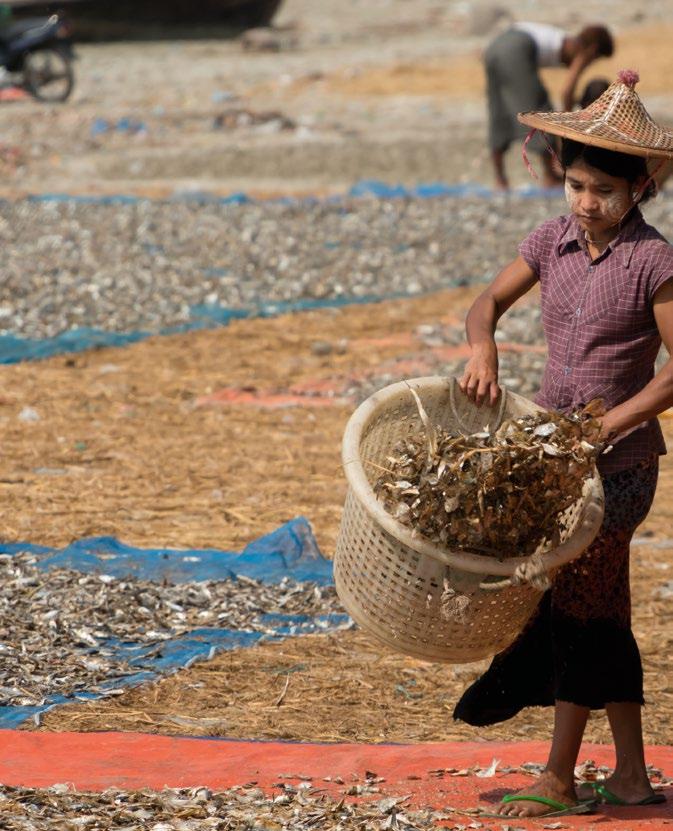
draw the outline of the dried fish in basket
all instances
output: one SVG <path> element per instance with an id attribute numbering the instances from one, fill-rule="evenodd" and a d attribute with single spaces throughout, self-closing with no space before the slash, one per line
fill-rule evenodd
<path id="1" fill-rule="evenodd" d="M 578 451 L 582 431 L 580 423 L 574 426 L 569 441 L 578 469 L 571 475 L 579 490 L 558 520 L 548 522 L 538 543 L 529 537 L 523 556 L 513 535 L 504 556 L 495 556 L 494 540 L 477 524 L 463 523 L 463 547 L 442 540 L 440 527 L 434 540 L 416 532 L 388 512 L 374 490 L 391 466 L 390 458 L 401 445 L 413 447 L 419 435 L 435 457 L 446 433 L 454 433 L 466 454 L 478 450 L 472 457 L 485 456 L 485 475 L 500 464 L 493 449 L 473 446 L 462 437 L 471 435 L 473 444 L 486 440 L 482 433 L 494 433 L 509 442 L 508 432 L 518 418 L 531 427 L 541 411 L 535 404 L 507 390 L 496 405 L 478 408 L 463 395 L 454 379 L 431 377 L 390 385 L 366 400 L 351 417 L 344 436 L 342 455 L 349 486 L 335 557 L 335 583 L 343 605 L 361 626 L 393 649 L 430 660 L 469 662 L 491 655 L 513 642 L 542 597 L 540 585 L 511 578 L 551 572 L 583 551 L 596 535 L 602 519 L 602 485 L 592 464 L 583 470 L 586 459 Z M 479 519 L 491 507 L 483 491 L 480 504 L 478 487 L 473 496 L 475 514 Z M 556 452 L 556 429 L 544 440 L 550 449 L 536 448 L 537 456 Z M 458 509 L 462 493 L 448 493 L 444 509 Z M 419 396 L 426 419 L 425 429 L 411 389 Z M 531 508 L 520 493 L 519 519 Z M 491 530 L 500 520 L 493 509 L 488 525 Z M 544 507 L 545 493 L 542 487 L 536 497 Z M 475 554 L 477 547 L 489 549 Z M 429 423 L 431 435 L 425 440 Z"/>
<path id="2" fill-rule="evenodd" d="M 388 512 L 413 531 L 436 543 L 452 548 L 488 554 L 500 559 L 542 552 L 559 541 L 564 512 L 580 499 L 584 481 L 594 473 L 599 446 L 595 440 L 599 432 L 596 403 L 570 415 L 543 411 L 508 418 L 496 431 L 483 430 L 466 435 L 456 423 L 448 429 L 432 424 L 415 390 L 411 389 L 424 430 L 399 441 L 386 461 L 387 467 L 374 484 L 374 490 Z"/>

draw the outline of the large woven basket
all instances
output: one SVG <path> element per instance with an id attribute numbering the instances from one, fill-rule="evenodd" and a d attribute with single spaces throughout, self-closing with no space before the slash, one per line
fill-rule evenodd
<path id="1" fill-rule="evenodd" d="M 461 663 L 479 660 L 503 649 L 515 639 L 535 609 L 543 593 L 528 583 L 513 585 L 509 579 L 529 557 L 502 559 L 440 547 L 416 534 L 393 518 L 376 498 L 372 486 L 398 440 L 423 430 L 409 385 L 416 390 L 432 422 L 468 433 L 497 428 L 503 419 L 540 410 L 535 404 L 514 393 L 504 392 L 496 406 L 478 408 L 463 395 L 454 379 L 427 377 L 393 384 L 372 395 L 355 411 L 346 428 L 342 450 L 344 468 L 349 485 L 334 560 L 335 587 L 344 606 L 354 620 L 377 639 L 397 651 L 428 660 Z M 597 473 L 585 483 L 582 498 L 567 510 L 560 545 L 543 555 L 549 573 L 580 554 L 594 540 L 603 519 L 603 490 Z M 459 614 L 442 614 L 442 601 L 448 590 L 461 600 Z"/>

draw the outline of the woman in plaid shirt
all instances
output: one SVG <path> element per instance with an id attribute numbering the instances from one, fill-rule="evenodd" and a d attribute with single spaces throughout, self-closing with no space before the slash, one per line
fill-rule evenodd
<path id="1" fill-rule="evenodd" d="M 602 438 L 614 446 L 599 462 L 605 493 L 605 516 L 598 537 L 581 556 L 561 569 L 532 619 L 514 644 L 494 659 L 489 670 L 468 689 L 456 707 L 454 717 L 479 726 L 506 720 L 527 706 L 555 706 L 554 734 L 545 772 L 528 792 L 508 795 L 499 810 L 502 816 L 535 816 L 586 811 L 596 800 L 618 805 L 645 805 L 664 801 L 663 794 L 653 792 L 646 770 L 641 722 L 643 675 L 638 647 L 632 633 L 629 582 L 629 545 L 635 530 L 649 512 L 656 487 L 659 455 L 667 452 L 656 416 L 673 405 L 673 360 L 669 360 L 655 376 L 654 365 L 662 340 L 670 354 L 673 349 L 673 248 L 658 231 L 646 223 L 638 207 L 655 190 L 645 157 L 673 158 L 673 135 L 658 128 L 646 113 L 634 89 L 637 74 L 627 71 L 593 104 L 578 113 L 532 113 L 520 115 L 521 122 L 562 137 L 561 164 L 570 213 L 544 223 L 521 243 L 518 257 L 504 269 L 474 303 L 467 316 L 466 331 L 472 350 L 460 386 L 477 404 L 498 399 L 498 358 L 494 332 L 499 317 L 519 298 L 539 283 L 548 359 L 537 403 L 548 409 L 569 412 L 600 396 L 608 409 L 602 420 Z M 575 793 L 574 769 L 590 710 L 606 709 L 615 744 L 618 765 L 609 779 Z"/>

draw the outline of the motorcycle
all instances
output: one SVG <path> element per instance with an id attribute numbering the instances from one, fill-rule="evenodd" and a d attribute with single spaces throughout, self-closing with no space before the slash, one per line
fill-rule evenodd
<path id="1" fill-rule="evenodd" d="M 24 89 L 38 100 L 53 103 L 65 101 L 71 93 L 74 85 L 73 59 L 74 54 L 68 25 L 56 14 L 48 18 L 28 18 L 9 23 L 0 30 L 0 66 L 3 66 L 11 82 Z"/>

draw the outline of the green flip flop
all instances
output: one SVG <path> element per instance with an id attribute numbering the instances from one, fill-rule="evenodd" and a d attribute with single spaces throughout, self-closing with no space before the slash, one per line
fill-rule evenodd
<path id="1" fill-rule="evenodd" d="M 506 795 L 502 800 L 502 804 L 508 804 L 519 801 L 527 801 L 542 804 L 553 810 L 533 817 L 525 817 L 526 819 L 531 818 L 542 818 L 591 813 L 596 805 L 595 800 L 581 802 L 576 805 L 569 805 L 543 796 L 516 793 Z M 478 816 L 501 818 L 505 817 L 508 815 L 483 813 Z"/>
<path id="2" fill-rule="evenodd" d="M 589 786 L 593 791 L 596 797 L 600 799 L 604 804 L 615 806 L 624 807 L 646 806 L 665 803 L 667 801 L 666 796 L 662 793 L 655 793 L 638 802 L 628 802 L 622 799 L 609 790 L 602 782 L 590 782 L 585 784 Z"/>

